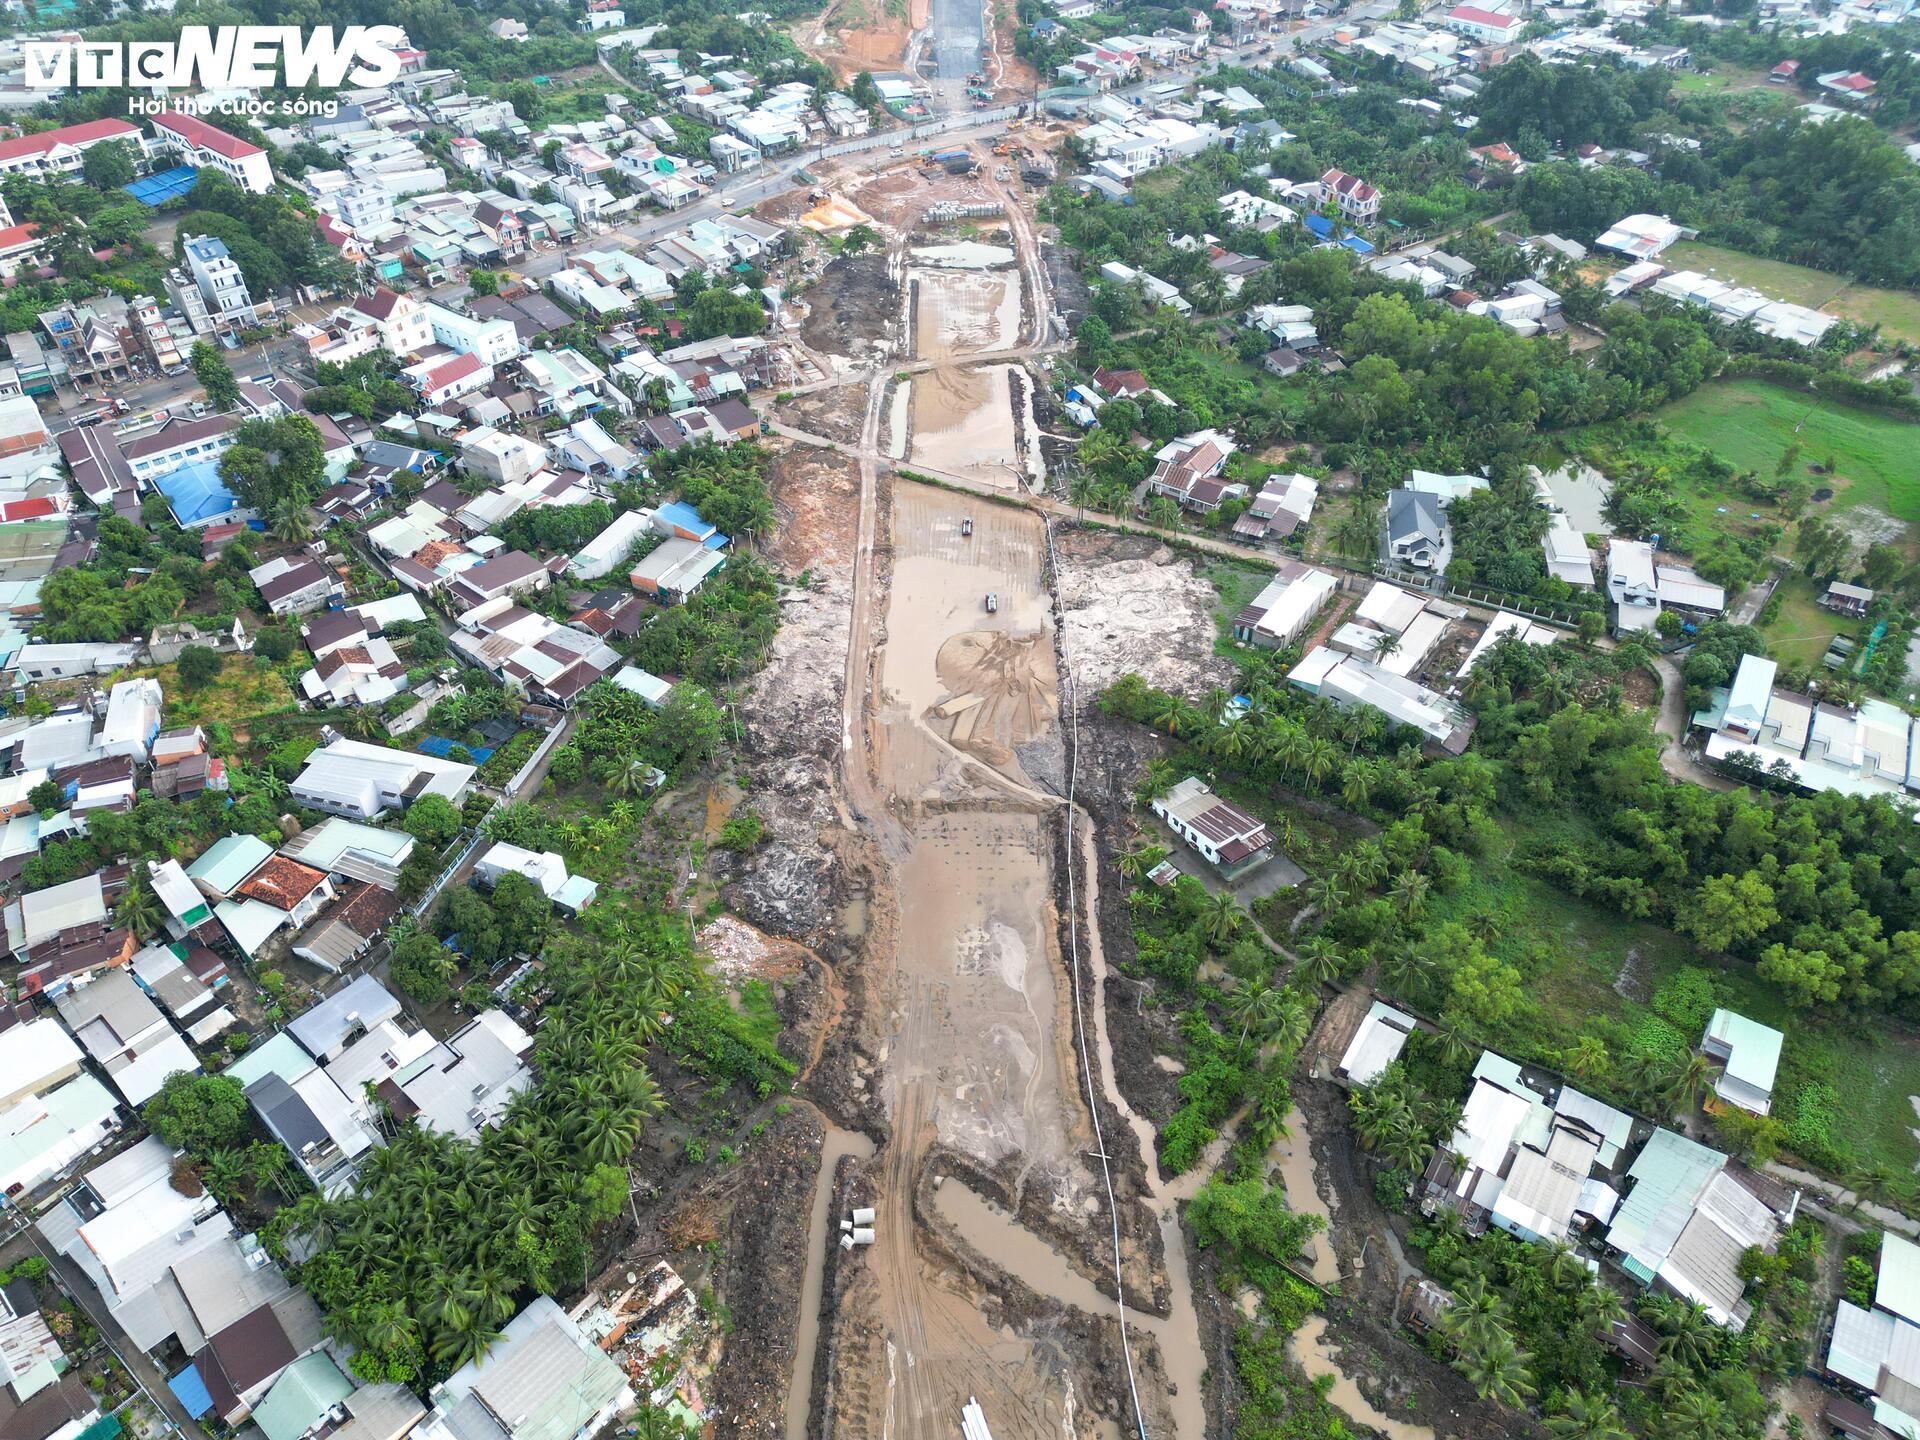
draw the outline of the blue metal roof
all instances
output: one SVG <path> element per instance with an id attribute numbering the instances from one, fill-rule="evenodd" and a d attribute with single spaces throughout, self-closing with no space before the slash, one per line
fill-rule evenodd
<path id="1" fill-rule="evenodd" d="M 450 759 L 450 750 L 457 742 L 447 737 L 430 735 L 417 742 L 417 751 L 442 759 Z M 484 764 L 494 753 L 493 747 L 480 745 L 466 747 L 475 764 Z"/>
<path id="2" fill-rule="evenodd" d="M 190 1364 L 183 1371 L 167 1380 L 168 1387 L 192 1419 L 199 1419 L 213 1409 L 212 1397 L 197 1370 Z"/>
<path id="3" fill-rule="evenodd" d="M 656 513 L 662 522 L 690 530 L 701 531 L 711 528 L 710 522 L 706 521 L 693 506 L 683 501 L 674 501 L 659 507 Z"/>
<path id="4" fill-rule="evenodd" d="M 198 172 L 194 166 L 181 165 L 141 178 L 122 187 L 124 191 L 143 204 L 156 207 L 186 195 L 195 183 Z"/>
<path id="5" fill-rule="evenodd" d="M 217 460 L 207 459 L 192 462 L 156 480 L 154 485 L 166 498 L 178 522 L 184 526 L 230 513 L 239 503 L 220 477 Z"/>

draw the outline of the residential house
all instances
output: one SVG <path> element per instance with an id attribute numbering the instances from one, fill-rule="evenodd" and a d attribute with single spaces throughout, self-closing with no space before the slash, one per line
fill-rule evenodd
<path id="1" fill-rule="evenodd" d="M 423 754 L 334 737 L 328 745 L 309 754 L 301 774 L 291 783 L 291 793 L 298 802 L 330 814 L 369 821 L 385 810 L 398 810 L 425 794 L 441 794 L 457 807 L 464 799 L 477 768 Z"/>
<path id="2" fill-rule="evenodd" d="M 1428 574 L 1443 575 L 1450 560 L 1451 538 L 1443 503 L 1437 496 L 1400 487 L 1389 492 L 1385 516 L 1382 559 Z"/>
<path id="3" fill-rule="evenodd" d="M 1236 638 L 1262 649 L 1281 649 L 1297 641 L 1339 587 L 1330 573 L 1291 561 L 1281 567 L 1271 582 L 1233 619 L 1232 631 Z"/>
<path id="4" fill-rule="evenodd" d="M 249 573 L 268 609 L 276 616 L 310 614 L 344 597 L 344 587 L 338 575 L 331 569 L 307 558 L 279 556 L 252 568 Z"/>
<path id="5" fill-rule="evenodd" d="M 1873 602 L 1876 593 L 1871 589 L 1835 581 L 1829 583 L 1819 602 L 1823 607 L 1854 618 L 1864 618 Z"/>
<path id="6" fill-rule="evenodd" d="M 504 1440 L 587 1440 L 636 1403 L 636 1395 L 625 1373 L 550 1299 L 542 1295 L 515 1317 L 484 1356 L 463 1366 L 432 1391 L 432 1412 L 415 1433 L 422 1440 L 466 1440 L 477 1427 Z"/>
<path id="7" fill-rule="evenodd" d="M 1272 854 L 1274 840 L 1264 823 L 1214 794 L 1204 782 L 1190 775 L 1152 802 L 1152 810 L 1226 879 L 1237 879 L 1266 861 Z"/>
<path id="8" fill-rule="evenodd" d="M 531 881 L 557 908 L 576 915 L 592 902 L 597 890 L 595 882 L 583 876 L 570 875 L 563 858 L 555 852 L 536 852 L 503 842 L 495 842 L 476 862 L 475 877 L 483 886 L 492 889 L 504 875 L 517 874 Z"/>
<path id="9" fill-rule="evenodd" d="M 1475 725 L 1474 717 L 1455 701 L 1353 653 L 1345 653 L 1330 646 L 1314 646 L 1288 674 L 1288 682 L 1310 694 L 1325 697 L 1342 710 L 1364 706 L 1378 712 L 1391 723 L 1419 733 L 1436 753 L 1451 755 L 1464 753 Z"/>
<path id="10" fill-rule="evenodd" d="M 1714 1093 L 1718 1100 L 1763 1117 L 1769 1113 L 1773 1087 L 1784 1037 L 1781 1032 L 1721 1007 L 1712 1014 L 1700 1044 L 1701 1052 L 1724 1067 L 1713 1083 Z"/>
<path id="11" fill-rule="evenodd" d="M 61 1018 L 128 1104 L 137 1108 L 157 1093 L 171 1073 L 199 1071 L 199 1062 L 189 1046 L 125 969 L 107 968 L 83 984 L 69 987 L 54 998 Z"/>
<path id="12" fill-rule="evenodd" d="M 1357 177 L 1335 168 L 1325 172 L 1319 182 L 1323 198 L 1332 199 L 1346 223 L 1356 226 L 1370 225 L 1378 219 L 1382 197 L 1378 189 Z"/>

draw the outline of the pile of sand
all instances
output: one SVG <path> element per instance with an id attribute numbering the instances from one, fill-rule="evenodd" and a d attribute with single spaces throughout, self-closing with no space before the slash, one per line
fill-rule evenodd
<path id="1" fill-rule="evenodd" d="M 827 199 L 801 214 L 796 223 L 817 233 L 850 228 L 856 225 L 873 223 L 873 217 L 843 198 L 829 194 Z"/>
<path id="2" fill-rule="evenodd" d="M 958 746 L 983 741 L 1001 747 L 1023 744 L 1039 736 L 1051 725 L 1057 706 L 1057 667 L 1049 636 L 1043 633 L 1017 635 L 1002 631 L 975 631 L 950 637 L 941 647 L 935 660 L 938 678 L 950 697 L 935 708 L 935 717 L 952 721 L 951 739 Z"/>

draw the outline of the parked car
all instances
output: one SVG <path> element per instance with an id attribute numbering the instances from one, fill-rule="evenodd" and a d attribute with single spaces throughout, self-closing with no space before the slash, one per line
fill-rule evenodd
<path id="1" fill-rule="evenodd" d="M 985 597 L 985 609 L 988 614 L 997 613 L 997 592 L 988 591 Z"/>

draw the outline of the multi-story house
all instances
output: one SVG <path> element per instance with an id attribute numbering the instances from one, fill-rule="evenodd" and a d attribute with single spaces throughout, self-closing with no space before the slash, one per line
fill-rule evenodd
<path id="1" fill-rule="evenodd" d="M 98 316 L 92 309 L 68 303 L 39 315 L 40 328 L 49 342 L 58 349 L 65 363 L 70 382 L 77 386 L 127 379 L 131 373 L 126 341 L 119 328 Z"/>
<path id="2" fill-rule="evenodd" d="M 136 342 L 157 370 L 164 374 L 172 374 L 187 366 L 194 334 L 186 321 L 166 315 L 155 297 L 141 295 L 134 298 L 128 311 Z"/>
<path id="3" fill-rule="evenodd" d="M 433 342 L 433 332 L 425 308 L 420 303 L 382 286 L 369 295 L 356 299 L 351 306 L 352 310 L 372 321 L 382 350 L 396 357 L 411 356 L 427 349 Z"/>
<path id="4" fill-rule="evenodd" d="M 1343 219 L 1353 225 L 1368 225 L 1378 219 L 1382 197 L 1377 188 L 1358 178 L 1336 168 L 1325 172 L 1319 182 L 1324 198 L 1332 200 L 1336 204 Z"/>
<path id="5" fill-rule="evenodd" d="M 256 310 L 244 276 L 224 242 L 215 237 L 195 236 L 186 239 L 183 248 L 188 270 L 200 295 L 213 330 L 226 332 L 250 327 L 257 323 Z"/>

